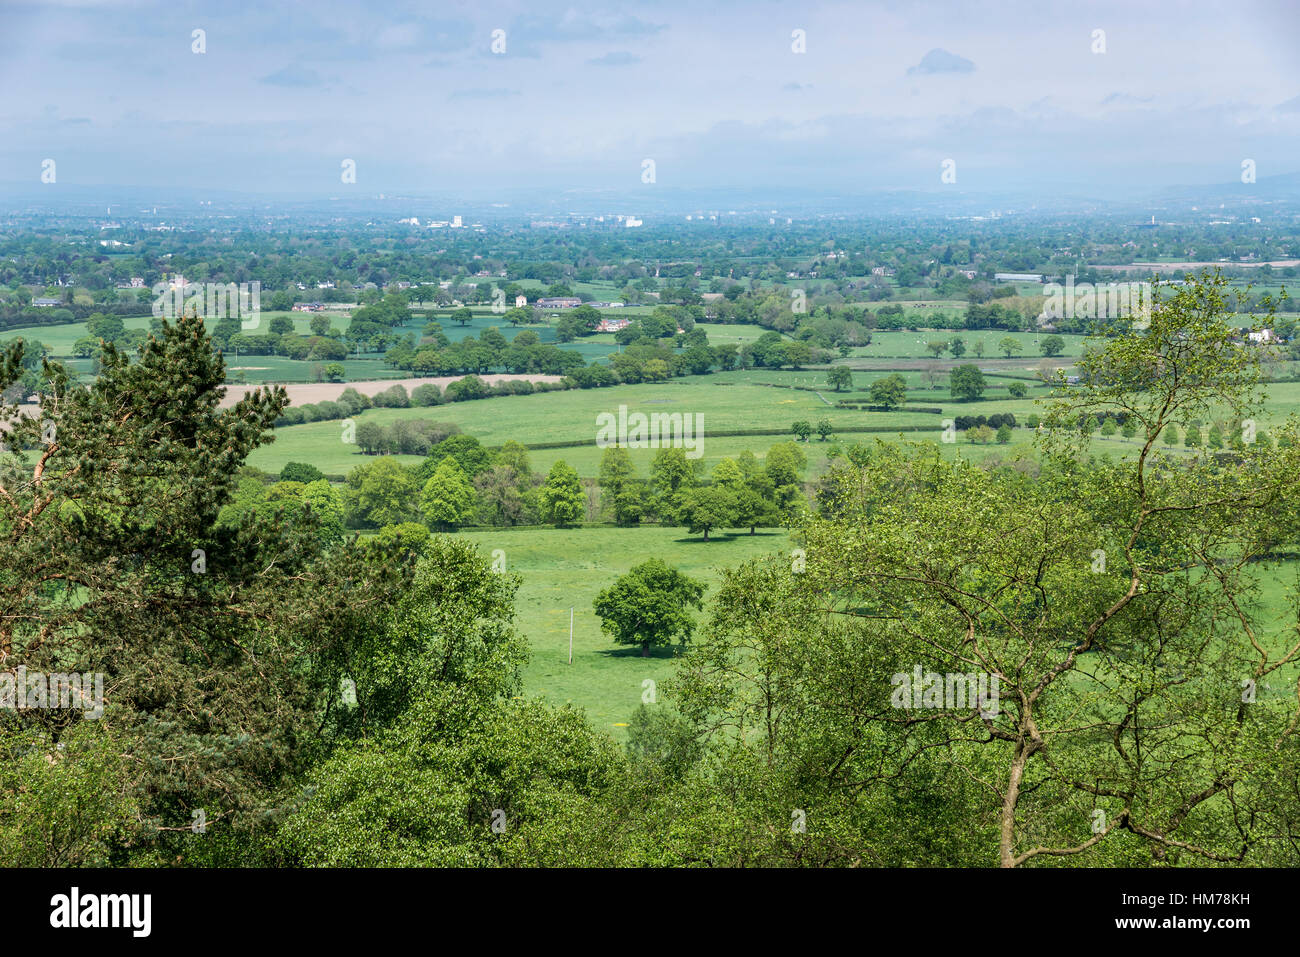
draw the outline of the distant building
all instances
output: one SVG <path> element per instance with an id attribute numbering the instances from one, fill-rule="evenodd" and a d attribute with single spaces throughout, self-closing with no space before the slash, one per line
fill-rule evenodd
<path id="1" fill-rule="evenodd" d="M 544 297 L 538 299 L 535 303 L 537 307 L 544 309 L 558 309 L 573 308 L 582 305 L 582 299 L 575 297 Z"/>
<path id="2" fill-rule="evenodd" d="M 451 224 L 451 228 L 463 228 L 463 219 L 461 215 L 454 215 Z"/>
<path id="3" fill-rule="evenodd" d="M 62 305 L 62 301 L 56 298 L 51 298 L 41 297 L 32 299 L 32 305 L 36 307 L 56 307 Z"/>
<path id="4" fill-rule="evenodd" d="M 996 273 L 994 277 L 995 281 L 1004 282 L 1028 282 L 1043 283 L 1043 274 L 1015 273 Z"/>
<path id="5" fill-rule="evenodd" d="M 515 304 L 516 308 L 523 308 L 527 306 L 527 298 L 525 294 L 520 294 L 515 297 Z"/>
<path id="6" fill-rule="evenodd" d="M 602 332 L 611 333 L 620 331 L 630 325 L 631 321 L 627 319 L 617 318 L 604 318 L 600 322 L 597 328 L 597 332 Z"/>
<path id="7" fill-rule="evenodd" d="M 320 312 L 324 310 L 324 304 L 320 302 L 312 302 L 310 303 L 295 303 L 292 307 L 292 311 L 305 312 Z"/>
<path id="8" fill-rule="evenodd" d="M 1247 330 L 1247 338 L 1251 343 L 1260 344 L 1265 344 L 1277 341 L 1275 334 L 1269 328 L 1258 331 Z"/>

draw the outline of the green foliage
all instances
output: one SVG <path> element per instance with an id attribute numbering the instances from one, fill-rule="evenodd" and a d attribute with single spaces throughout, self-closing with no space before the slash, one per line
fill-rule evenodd
<path id="1" fill-rule="evenodd" d="M 869 394 L 873 404 L 889 409 L 897 408 L 905 403 L 907 398 L 907 389 L 906 380 L 897 373 L 892 373 L 874 381 L 870 387 Z"/>
<path id="2" fill-rule="evenodd" d="M 851 390 L 853 383 L 852 371 L 847 366 L 832 366 L 827 372 L 827 384 L 836 391 Z"/>
<path id="3" fill-rule="evenodd" d="M 676 639 L 684 643 L 689 640 L 696 623 L 689 609 L 701 609 L 705 586 L 656 559 L 650 559 L 635 566 L 612 585 L 599 593 L 592 606 L 600 618 L 602 630 L 618 643 L 640 645 L 643 656 L 648 656 L 650 647 L 667 644 Z"/>
<path id="4" fill-rule="evenodd" d="M 725 487 L 711 486 L 690 489 L 683 496 L 678 512 L 678 523 L 687 528 L 691 534 L 702 533 L 704 541 L 708 541 L 710 530 L 731 527 L 737 524 L 736 492 Z"/>
<path id="5" fill-rule="evenodd" d="M 951 369 L 949 377 L 951 394 L 956 401 L 974 401 L 980 399 L 986 387 L 984 376 L 975 364 L 963 364 Z"/>
<path id="6" fill-rule="evenodd" d="M 418 500 L 420 488 L 415 475 L 392 457 L 381 457 L 372 462 L 357 466 L 347 477 L 344 499 L 349 527 L 378 527 L 419 520 Z"/>
<path id="7" fill-rule="evenodd" d="M 1045 357 L 1053 357 L 1061 355 L 1065 348 L 1065 340 L 1059 335 L 1053 334 L 1043 337 L 1040 341 L 1040 352 Z"/>
<path id="8" fill-rule="evenodd" d="M 443 531 L 452 530 L 469 522 L 473 516 L 476 504 L 474 490 L 454 458 L 448 457 L 443 459 L 433 474 L 424 485 L 421 496 L 421 510 L 427 523 L 432 528 Z"/>
<path id="9" fill-rule="evenodd" d="M 315 512 L 316 483 L 283 482 L 267 488 L 252 474 L 236 485 L 246 455 L 266 439 L 287 398 L 282 390 L 261 390 L 222 410 L 224 368 L 197 319 L 184 318 L 160 328 L 132 362 L 108 345 L 94 387 L 76 386 L 55 366 L 39 416 L 11 421 L 3 440 L 11 448 L 31 450 L 8 456 L 0 480 L 0 524 L 7 542 L 0 554 L 0 650 L 10 666 L 23 665 L 31 673 L 101 675 L 103 715 L 91 722 L 65 706 L 10 713 L 0 725 L 0 749 L 7 778 L 0 790 L 0 844 L 9 864 L 154 864 L 184 855 L 193 809 L 204 808 L 215 840 L 256 833 L 274 811 L 280 791 L 311 758 L 320 724 L 317 704 L 330 645 L 358 626 L 362 610 L 392 595 L 405 573 L 400 562 L 372 562 L 357 549 L 323 547 Z M 0 361 L 0 388 L 20 372 L 12 354 Z M 245 495 L 250 508 L 224 523 L 218 516 Z"/>
<path id="10" fill-rule="evenodd" d="M 545 483 L 539 491 L 539 504 L 543 520 L 559 527 L 570 527 L 581 523 L 585 515 L 586 505 L 586 496 L 577 471 L 559 459 L 553 466 Z"/>
<path id="11" fill-rule="evenodd" d="M 419 468 L 419 479 L 427 481 L 445 458 L 453 458 L 462 471 L 471 480 L 493 465 L 494 459 L 493 453 L 482 446 L 478 439 L 470 435 L 456 434 L 443 439 L 430 449 L 426 458 Z"/>

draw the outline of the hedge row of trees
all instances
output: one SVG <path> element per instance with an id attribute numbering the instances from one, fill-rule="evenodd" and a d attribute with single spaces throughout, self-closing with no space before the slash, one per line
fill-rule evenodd
<path id="1" fill-rule="evenodd" d="M 277 426 L 299 425 L 308 422 L 344 419 L 355 416 L 370 408 L 430 407 L 453 402 L 512 395 L 524 395 L 540 392 L 565 390 L 577 386 L 577 382 L 568 380 L 556 383 L 515 380 L 489 384 L 476 376 L 468 376 L 450 383 L 443 389 L 434 383 L 423 383 L 408 391 L 400 382 L 372 396 L 361 395 L 354 387 L 345 388 L 338 400 L 326 400 L 319 403 L 286 407 L 276 422 Z M 380 450 L 377 444 L 367 445 L 361 441 L 362 430 L 366 423 L 358 423 L 357 440 L 367 455 Z M 372 428 L 363 433 L 368 436 L 378 435 Z"/>
<path id="2" fill-rule="evenodd" d="M 602 514 L 621 526 L 634 526 L 647 519 L 684 527 L 692 534 L 700 533 L 707 542 L 711 531 L 721 528 L 748 529 L 751 536 L 758 527 L 777 527 L 798 517 L 804 504 L 802 475 L 808 461 L 796 444 L 779 443 L 770 448 L 761 466 L 753 453 L 747 449 L 737 457 L 720 460 L 706 482 L 699 459 L 688 459 L 683 449 L 660 449 L 652 459 L 648 481 L 639 477 L 625 447 L 607 447 L 601 458 L 598 479 Z"/>
<path id="3" fill-rule="evenodd" d="M 429 446 L 424 462 L 409 468 L 388 455 L 354 468 L 347 476 L 343 496 L 346 525 L 357 530 L 418 522 L 434 530 L 448 531 L 468 525 L 512 525 L 546 523 L 567 527 L 581 523 L 586 515 L 586 492 L 575 470 L 558 460 L 545 478 L 533 472 L 526 447 L 512 440 L 496 451 L 484 448 L 475 437 L 452 433 Z M 412 423 L 395 423 L 387 441 L 408 442 L 408 448 L 423 444 L 436 433 L 436 428 L 419 434 Z"/>
<path id="4" fill-rule="evenodd" d="M 776 527 L 800 515 L 804 507 L 803 477 L 807 459 L 795 443 L 780 443 L 770 448 L 761 465 L 749 450 L 718 463 L 706 478 L 698 459 L 690 459 L 680 447 L 657 450 L 646 479 L 638 475 L 627 449 L 609 446 L 602 455 L 596 485 L 588 486 L 564 460 L 557 461 L 546 476 L 533 472 L 527 448 L 512 440 L 497 450 L 486 449 L 476 438 L 435 423 L 398 422 L 390 426 L 379 451 L 390 453 L 351 470 L 341 497 L 345 526 L 356 529 L 374 529 L 414 522 L 442 532 L 472 525 L 506 526 L 544 524 L 568 527 L 599 517 L 627 528 L 648 521 L 680 526 L 707 538 L 713 529 Z M 423 463 L 407 467 L 390 456 L 394 454 L 426 454 Z"/>

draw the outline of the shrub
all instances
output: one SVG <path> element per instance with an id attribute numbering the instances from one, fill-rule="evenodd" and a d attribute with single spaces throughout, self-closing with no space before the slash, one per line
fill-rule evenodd
<path id="1" fill-rule="evenodd" d="M 395 385 L 374 396 L 373 401 L 374 406 L 380 408 L 404 408 L 409 406 L 410 402 L 405 388 L 399 384 Z"/>
<path id="2" fill-rule="evenodd" d="M 299 462 L 289 462 L 284 466 L 279 475 L 279 480 L 283 482 L 290 481 L 306 484 L 314 481 L 326 479 L 324 473 L 313 465 Z"/>
<path id="3" fill-rule="evenodd" d="M 417 407 L 427 407 L 434 406 L 440 403 L 442 399 L 442 390 L 434 383 L 425 383 L 414 388 L 410 394 L 410 405 Z"/>

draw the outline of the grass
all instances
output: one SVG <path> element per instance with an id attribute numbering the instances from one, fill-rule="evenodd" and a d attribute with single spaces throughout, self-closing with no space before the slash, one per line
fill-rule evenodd
<path id="1" fill-rule="evenodd" d="M 23 338 L 26 342 L 38 341 L 42 343 L 57 357 L 72 357 L 74 342 L 87 335 L 86 322 L 77 322 L 65 324 L 45 326 L 18 327 L 0 332 L 0 341 L 11 341 L 17 338 Z M 126 329 L 149 329 L 151 316 L 123 318 L 123 324 Z"/>
<path id="2" fill-rule="evenodd" d="M 735 379 L 724 374 L 648 384 L 503 397 L 420 408 L 367 410 L 361 417 L 384 425 L 398 419 L 428 419 L 455 423 L 487 445 L 499 445 L 510 439 L 531 443 L 595 441 L 597 414 L 617 411 L 624 404 L 630 411 L 690 413 L 702 416 L 705 457 L 721 458 L 710 449 L 713 442 L 727 439 L 710 433 L 759 428 L 781 429 L 783 434 L 746 439 L 757 452 L 789 437 L 787 430 L 793 421 L 829 419 L 833 425 L 939 426 L 935 414 L 907 412 L 886 413 L 833 408 L 809 391 L 769 388 Z M 276 443 L 252 453 L 249 464 L 276 473 L 287 461 L 311 461 L 330 475 L 346 471 L 364 460 L 355 447 L 343 445 L 340 422 L 317 422 L 276 430 Z M 569 449 L 559 456 L 569 460 Z"/>
<path id="3" fill-rule="evenodd" d="M 577 529 L 484 529 L 458 533 L 489 557 L 496 548 L 504 552 L 507 571 L 519 574 L 524 579 L 516 599 L 516 625 L 529 642 L 532 656 L 524 672 L 524 695 L 540 695 L 557 704 L 571 703 L 585 709 L 593 727 L 603 728 L 620 740 L 626 736 L 621 726 L 642 702 L 643 683 L 647 678 L 659 685 L 672 674 L 677 647 L 653 649 L 651 658 L 641 658 L 639 648 L 619 645 L 603 633 L 591 605 L 597 593 L 640 562 L 654 556 L 709 585 L 705 606 L 715 596 L 722 569 L 765 554 L 790 551 L 788 534 L 782 529 L 761 530 L 755 535 L 711 535 L 709 543 L 680 529 L 649 526 L 634 529 L 594 526 Z M 574 607 L 573 665 L 568 664 L 569 608 Z"/>

